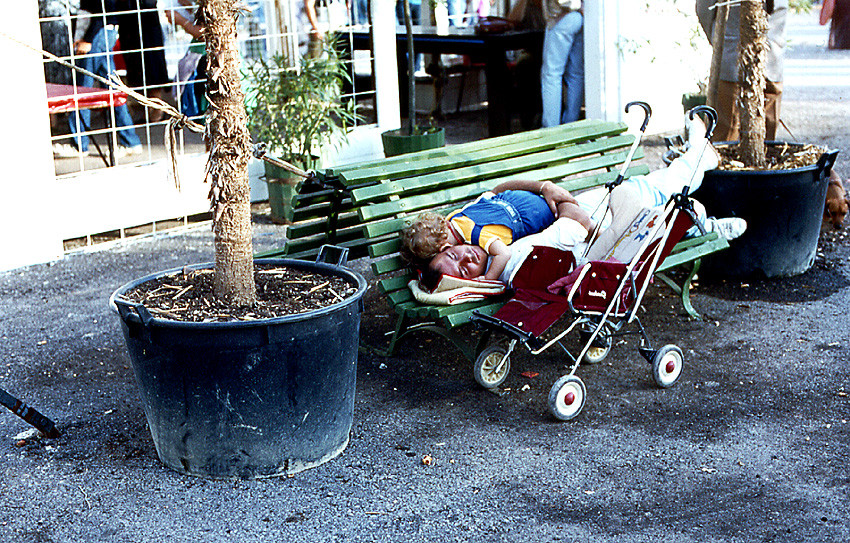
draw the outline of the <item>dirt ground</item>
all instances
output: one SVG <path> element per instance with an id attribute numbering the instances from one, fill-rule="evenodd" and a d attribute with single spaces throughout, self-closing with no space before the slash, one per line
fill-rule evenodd
<path id="1" fill-rule="evenodd" d="M 0 486 L 0 540 L 14 542 L 305 541 L 841 541 L 850 538 L 849 499 L 850 339 L 846 309 L 850 303 L 850 245 L 846 231 L 824 228 L 817 265 L 797 278 L 760 281 L 699 281 L 692 299 L 703 320 L 689 320 L 673 293 L 654 286 L 639 317 L 657 346 L 673 342 L 685 351 L 685 373 L 675 388 L 658 390 L 631 337 L 616 345 L 606 362 L 578 370 L 588 390 L 587 406 L 575 421 L 559 424 L 548 415 L 545 398 L 553 382 L 566 371 L 566 360 L 553 349 L 539 356 L 517 355 L 503 396 L 484 391 L 472 379 L 472 369 L 445 340 L 425 333 L 411 335 L 395 357 L 360 353 L 352 440 L 341 456 L 317 468 L 284 479 L 213 481 L 180 475 L 164 467 L 157 459 L 117 320 L 105 303 L 115 287 L 148 273 L 202 260 L 211 253 L 210 234 L 203 229 L 92 253 L 0 275 L 0 346 L 4 354 L 0 385 L 54 419 L 63 435 L 55 440 L 27 435 L 28 425 L 7 411 L 0 418 L 3 476 Z M 392 313 L 373 287 L 367 294 L 360 335 L 369 345 L 383 345 L 392 326 Z M 258 250 L 278 244 L 279 229 L 257 216 L 255 242 Z M 353 267 L 368 275 L 367 263 L 355 260 Z"/>
<path id="2" fill-rule="evenodd" d="M 95 251 L 74 253 L 57 262 L 0 273 L 0 386 L 53 418 L 63 435 L 51 440 L 31 435 L 27 423 L 0 409 L 0 541 L 13 543 L 308 542 L 540 542 L 563 541 L 707 543 L 850 541 L 850 242 L 847 229 L 823 228 L 815 266 L 799 276 L 784 279 L 736 281 L 700 278 L 691 297 L 703 319 L 689 320 L 676 297 L 661 284 L 651 288 L 640 318 L 655 345 L 677 344 L 685 354 L 685 370 L 676 387 L 658 389 L 632 338 L 617 343 L 605 363 L 578 368 L 589 397 L 582 413 L 571 423 L 555 422 L 547 413 L 546 396 L 553 382 L 566 371 L 566 358 L 552 349 L 539 356 L 517 355 L 503 396 L 484 391 L 474 382 L 471 366 L 444 339 L 424 333 L 411 335 L 393 358 L 367 351 L 359 355 L 354 420 L 349 446 L 338 458 L 292 477 L 261 480 L 207 480 L 172 472 L 158 461 L 116 315 L 106 301 L 119 286 L 150 273 L 212 259 L 212 235 L 204 227 Z M 787 86 L 782 115 L 798 139 L 842 150 L 838 171 L 850 173 L 847 84 L 831 88 Z M 383 345 L 392 326 L 393 314 L 373 286 L 366 295 L 360 335 L 369 345 Z M 258 252 L 282 244 L 282 230 L 259 214 L 255 222 L 254 247 Z M 826 56 L 822 49 L 801 49 L 788 57 L 803 63 Z M 644 144 L 651 165 L 663 151 L 658 138 Z M 369 278 L 368 263 L 356 260 L 351 266 Z"/>

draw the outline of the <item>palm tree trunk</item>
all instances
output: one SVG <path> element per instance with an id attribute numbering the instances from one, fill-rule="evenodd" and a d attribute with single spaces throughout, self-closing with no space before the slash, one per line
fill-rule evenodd
<path id="1" fill-rule="evenodd" d="M 239 75 L 239 60 L 236 36 L 237 0 L 202 0 L 201 5 L 206 25 L 205 35 L 208 60 L 207 71 L 208 76 L 207 91 L 209 106 L 207 113 L 207 128 L 212 147 L 208 167 L 211 184 L 210 197 L 214 215 L 213 226 L 215 237 L 215 273 L 214 288 L 217 299 L 231 306 L 244 306 L 252 304 L 257 297 L 253 276 L 253 257 L 248 168 L 251 140 L 247 127 L 247 120 Z"/>
<path id="2" fill-rule="evenodd" d="M 739 62 L 740 100 L 739 104 L 740 118 L 740 143 L 741 159 L 747 167 L 760 168 L 765 165 L 765 102 L 764 97 L 765 79 L 764 75 L 767 49 L 767 33 L 768 27 L 767 16 L 762 2 L 746 1 L 740 4 L 740 41 Z"/>

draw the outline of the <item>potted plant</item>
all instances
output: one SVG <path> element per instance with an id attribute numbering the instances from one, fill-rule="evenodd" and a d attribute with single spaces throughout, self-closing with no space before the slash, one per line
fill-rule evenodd
<path id="1" fill-rule="evenodd" d="M 317 169 L 322 146 L 339 144 L 345 138 L 347 129 L 356 121 L 355 100 L 341 100 L 341 90 L 344 83 L 350 83 L 351 77 L 346 69 L 332 36 L 328 35 L 319 55 L 308 55 L 296 62 L 284 54 L 256 61 L 246 69 L 245 78 L 248 89 L 246 103 L 249 130 L 261 141 L 268 145 L 270 153 L 302 170 Z M 292 200 L 299 191 L 304 178 L 264 161 L 268 187 L 272 221 L 286 223 L 292 221 Z"/>
<path id="2" fill-rule="evenodd" d="M 747 231 L 739 238 L 730 242 L 730 249 L 707 259 L 705 270 L 713 274 L 735 277 L 758 275 L 769 277 L 794 275 L 806 271 L 814 263 L 829 173 L 838 153 L 798 143 L 766 142 L 765 109 L 765 59 L 768 46 L 768 16 L 763 2 L 743 2 L 736 6 L 717 5 L 718 13 L 714 26 L 712 71 L 709 82 L 709 106 L 713 103 L 716 90 L 720 57 L 723 53 L 723 28 L 732 9 L 739 10 L 738 78 L 739 82 L 740 141 L 717 145 L 724 158 L 719 169 L 706 172 L 702 187 L 693 195 L 703 203 L 710 214 L 717 216 L 737 216 L 747 220 Z M 808 2 L 798 2 L 793 7 L 804 10 Z"/>
<path id="3" fill-rule="evenodd" d="M 697 81 L 697 92 L 687 92 L 682 94 L 682 103 L 684 111 L 687 112 L 696 107 L 702 105 L 706 105 L 707 101 L 706 83 L 703 81 Z"/>
<path id="4" fill-rule="evenodd" d="M 215 478 L 276 476 L 293 473 L 322 463 L 341 453 L 347 444 L 352 421 L 360 313 L 366 283 L 363 277 L 342 267 L 347 251 L 341 249 L 331 261 L 338 265 L 288 260 L 253 260 L 248 170 L 251 146 L 240 79 L 236 31 L 237 0 L 202 0 L 208 61 L 207 93 L 210 99 L 206 122 L 211 147 L 208 168 L 215 240 L 215 262 L 166 271 L 133 281 L 117 289 L 109 300 L 118 313 L 157 454 L 167 466 L 183 473 Z"/>
<path id="5" fill-rule="evenodd" d="M 412 20 L 409 0 L 404 0 L 404 19 L 406 31 L 407 53 L 408 112 L 406 126 L 382 133 L 382 142 L 386 157 L 412 152 L 442 147 L 445 143 L 445 133 L 443 127 L 420 127 L 416 122 L 415 99 L 415 56 L 413 42 Z"/>

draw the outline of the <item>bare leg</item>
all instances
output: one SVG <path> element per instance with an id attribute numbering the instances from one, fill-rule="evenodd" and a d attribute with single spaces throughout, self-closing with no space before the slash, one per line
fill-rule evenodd
<path id="1" fill-rule="evenodd" d="M 610 201 L 610 209 L 612 213 L 612 221 L 609 227 L 602 231 L 597 239 L 592 243 L 587 255 L 588 260 L 598 260 L 604 257 L 627 230 L 643 207 L 638 196 L 638 192 L 634 186 L 625 183 L 618 186 L 611 192 Z"/>

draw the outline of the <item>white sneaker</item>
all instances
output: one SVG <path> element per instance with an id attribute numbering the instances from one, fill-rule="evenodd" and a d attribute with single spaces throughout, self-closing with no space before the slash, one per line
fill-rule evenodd
<path id="1" fill-rule="evenodd" d="M 115 158 L 118 159 L 123 158 L 131 156 L 141 155 L 144 151 L 142 144 L 132 147 L 120 146 L 114 150 Z"/>
<path id="2" fill-rule="evenodd" d="M 82 156 L 86 156 L 86 153 L 79 150 L 71 144 L 63 143 L 54 143 L 52 146 L 53 154 L 55 158 L 77 158 Z"/>
<path id="3" fill-rule="evenodd" d="M 721 218 L 710 217 L 705 220 L 704 226 L 707 232 L 717 232 L 719 236 L 729 241 L 740 237 L 746 230 L 747 224 L 744 219 L 735 217 Z"/>

